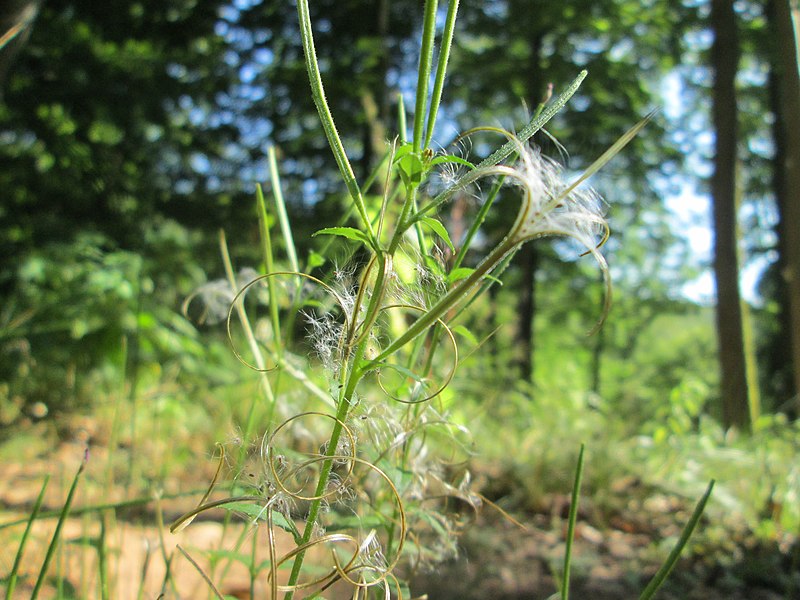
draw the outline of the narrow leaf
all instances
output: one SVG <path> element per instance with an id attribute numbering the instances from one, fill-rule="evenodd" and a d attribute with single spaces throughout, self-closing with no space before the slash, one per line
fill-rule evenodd
<path id="1" fill-rule="evenodd" d="M 678 541 L 666 560 L 645 589 L 640 596 L 640 600 L 649 600 L 662 585 L 677 562 L 680 555 L 699 522 L 703 512 L 710 497 L 716 481 L 712 479 L 709 483 L 708 487 L 696 506 L 694 511 L 689 520 L 684 528 Z"/>
<path id="2" fill-rule="evenodd" d="M 455 253 L 455 248 L 444 225 L 439 221 L 431 217 L 426 217 L 421 220 L 421 222 L 429 226 L 447 245 Z"/>
<path id="3" fill-rule="evenodd" d="M 56 527 L 46 553 L 45 558 L 40 571 L 34 588 L 31 594 L 31 600 L 35 600 L 40 592 L 45 580 L 48 569 L 58 543 L 62 529 L 70 510 L 79 479 L 85 468 L 88 458 L 88 448 L 84 451 L 84 456 L 73 480 L 65 502 L 58 519 Z"/>
<path id="4" fill-rule="evenodd" d="M 322 229 L 314 233 L 313 236 L 322 235 L 334 235 L 361 242 L 370 247 L 370 241 L 366 234 L 360 230 L 350 227 L 331 227 Z"/>
<path id="5" fill-rule="evenodd" d="M 558 113 L 578 89 L 588 73 L 585 69 L 572 81 L 565 91 L 558 96 L 553 102 L 549 103 L 545 109 L 539 115 L 535 117 L 521 130 L 517 136 L 519 143 L 524 143 L 538 131 Z M 497 165 L 517 149 L 518 147 L 514 141 L 509 141 L 479 164 L 477 168 L 482 168 Z"/>
<path id="6" fill-rule="evenodd" d="M 571 564 L 572 545 L 574 540 L 574 535 L 578 509 L 578 503 L 583 470 L 585 445 L 581 444 L 577 463 L 568 519 L 568 528 L 566 541 L 561 590 L 561 600 L 568 600 L 569 594 L 569 579 Z"/>
<path id="7" fill-rule="evenodd" d="M 475 165 L 471 162 L 467 160 L 457 156 L 453 155 L 441 155 L 437 156 L 431 160 L 430 165 L 433 166 L 446 163 L 453 163 L 461 165 L 466 167 L 470 169 L 475 169 Z"/>
<path id="8" fill-rule="evenodd" d="M 38 496 L 35 502 L 24 532 L 9 576 L 5 600 L 10 600 L 13 596 L 22 556 L 33 524 L 39 513 L 44 497 L 45 491 L 49 482 L 50 476 L 46 475 L 42 486 Z"/>
<path id="9" fill-rule="evenodd" d="M 447 279 L 449 283 L 453 283 L 460 280 L 464 279 L 468 277 L 474 272 L 474 268 L 460 267 L 455 269 L 454 269 L 448 274 Z"/>

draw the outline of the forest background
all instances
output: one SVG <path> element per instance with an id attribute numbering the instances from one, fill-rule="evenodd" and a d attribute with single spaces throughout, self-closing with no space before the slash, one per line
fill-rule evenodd
<path id="1" fill-rule="evenodd" d="M 640 135 L 591 182 L 605 198 L 611 236 L 604 248 L 613 281 L 613 304 L 601 330 L 586 337 L 603 308 L 604 285 L 595 268 L 569 246 L 535 242 L 524 247 L 467 325 L 483 342 L 460 368 L 458 389 L 485 471 L 503 473 L 493 499 L 533 510 L 551 493 L 568 493 L 577 447 L 585 441 L 590 462 L 585 494 L 612 513 L 610 491 L 619 480 L 696 499 L 712 477 L 719 482 L 709 515 L 726 513 L 719 526 L 785 549 L 800 529 L 800 472 L 797 465 L 800 364 L 800 89 L 798 85 L 797 8 L 792 2 L 620 0 L 553 2 L 490 0 L 461 5 L 436 138 L 445 151 L 480 157 L 494 147 L 480 136 L 471 145 L 451 146 L 459 133 L 482 124 L 518 130 L 534 110 L 586 69 L 590 73 L 570 102 L 533 142 L 577 174 L 650 110 L 660 110 Z M 223 323 L 230 300 L 217 241 L 222 228 L 242 284 L 263 270 L 254 198 L 256 182 L 270 189 L 270 149 L 274 150 L 298 257 L 321 277 L 347 266 L 348 246 L 322 257 L 319 224 L 340 224 L 349 202 L 311 100 L 293 3 L 252 1 L 14 2 L 3 8 L 3 30 L 16 32 L 2 47 L 0 122 L 0 439 L 5 461 L 40 459 L 79 430 L 119 458 L 116 482 L 125 498 L 160 485 L 173 492 L 204 486 L 186 475 L 247 419 L 243 395 L 257 393 L 257 376 L 237 363 L 230 351 Z M 397 131 L 398 93 L 412 107 L 422 13 L 420 2 L 321 0 L 311 5 L 315 39 L 329 102 L 358 177 L 368 177 Z M 464 233 L 464 212 L 474 211 L 480 198 L 466 195 L 449 206 L 444 222 L 456 246 Z M 513 209 L 492 214 L 475 244 L 487 246 L 509 228 Z M 780 591 L 791 594 L 792 570 L 778 576 Z M 275 259 L 288 270 L 289 255 Z"/>

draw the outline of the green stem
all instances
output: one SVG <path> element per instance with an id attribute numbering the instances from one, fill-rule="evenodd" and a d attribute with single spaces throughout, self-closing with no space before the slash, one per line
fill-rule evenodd
<path id="1" fill-rule="evenodd" d="M 238 298 L 235 307 L 258 370 L 262 388 L 269 404 L 269 415 L 271 419 L 274 411 L 275 399 L 274 393 L 266 373 L 266 364 L 257 342 L 244 306 L 244 298 Z M 233 293 L 238 293 L 234 270 L 228 248 L 224 230 L 219 231 L 219 243 L 222 260 L 227 279 Z M 249 440 L 255 424 L 256 399 L 253 397 L 248 413 L 245 429 L 244 440 Z M 244 443 L 240 450 L 240 459 L 243 459 L 247 447 Z"/>
<path id="2" fill-rule="evenodd" d="M 479 164 L 476 169 L 466 173 L 448 188 L 435 197 L 432 201 L 420 209 L 415 217 L 420 217 L 432 211 L 445 202 L 458 191 L 481 177 L 481 170 L 497 165 L 519 148 L 518 144 L 526 142 L 559 112 L 580 86 L 588 71 L 582 71 L 571 83 L 566 90 L 544 109 L 538 116 L 534 116 L 531 120 L 516 136 L 518 141 L 509 141 Z"/>
<path id="3" fill-rule="evenodd" d="M 368 342 L 368 336 L 364 336 L 363 340 L 355 347 L 351 361 L 349 361 L 350 369 L 346 377 L 346 383 L 340 396 L 333 429 L 327 445 L 326 458 L 323 462 L 314 495 L 318 498 L 311 502 L 303 533 L 298 545 L 304 545 L 310 541 L 322 504 L 322 497 L 325 493 L 333 465 L 333 458 L 337 453 L 338 444 L 342 434 L 344 423 L 347 417 L 356 388 L 365 373 L 361 367 Z M 386 264 L 382 256 L 377 256 L 380 268 L 366 314 L 370 315 L 379 310 L 387 275 L 386 270 Z M 294 592 L 291 588 L 297 584 L 305 556 L 305 552 L 300 552 L 295 557 L 287 585 L 290 589 L 285 593 L 284 600 L 292 600 Z M 354 310 L 354 318 L 358 311 Z"/>
<path id="4" fill-rule="evenodd" d="M 60 538 L 61 531 L 69 513 L 77 486 L 81 475 L 85 468 L 88 458 L 88 448 L 84 451 L 84 456 L 73 480 L 63 507 L 61 510 L 57 524 L 50 543 L 47 550 L 43 564 L 31 595 L 31 600 L 35 600 L 38 596 L 44 583 L 51 562 Z"/>
<path id="5" fill-rule="evenodd" d="M 561 594 L 561 600 L 568 600 L 569 596 L 570 576 L 573 543 L 578 510 L 578 505 L 583 469 L 585 445 L 582 443 L 580 447 L 570 505 L 568 521 L 568 528 L 565 548 L 564 565 L 562 577 Z"/>
<path id="6" fill-rule="evenodd" d="M 425 116 L 425 108 L 432 63 L 434 38 L 435 34 L 436 16 L 438 0 L 426 0 L 424 12 L 423 32 L 419 66 L 414 119 L 413 148 L 415 152 L 420 152 L 422 148 Z"/>
<path id="7" fill-rule="evenodd" d="M 687 544 L 691 536 L 698 524 L 713 490 L 716 481 L 712 479 L 709 483 L 704 494 L 698 502 L 689 520 L 682 531 L 678 541 L 658 571 L 640 596 L 640 600 L 649 600 L 662 585 L 677 562 L 681 553 Z"/>
<path id="8" fill-rule="evenodd" d="M 315 49 L 309 11 L 308 0 L 298 0 L 298 12 L 301 38 L 303 46 L 305 61 L 313 99 L 319 115 L 323 128 L 348 191 L 356 206 L 367 234 L 377 248 L 375 237 L 362 194 L 345 151 L 326 100 Z"/>
<path id="9" fill-rule="evenodd" d="M 390 241 L 387 251 L 389 255 L 393 256 L 402 240 L 404 234 L 410 224 L 408 223 L 409 217 L 416 203 L 416 187 L 411 187 L 406 190 L 406 196 L 405 201 L 398 219 L 395 231 Z"/>
<path id="10" fill-rule="evenodd" d="M 453 270 L 460 267 L 469 249 L 474 238 L 483 224 L 490 209 L 493 205 L 505 180 L 505 176 L 501 176 L 495 183 L 492 188 L 471 225 L 463 242 L 454 260 L 452 268 Z"/>
<path id="11" fill-rule="evenodd" d="M 396 339 L 387 347 L 371 362 L 371 366 L 376 366 L 383 360 L 423 333 L 453 306 L 503 259 L 502 258 L 519 243 L 511 238 L 507 237 L 481 262 L 471 274 L 439 299 L 437 303 L 416 320 L 403 335 Z"/>
<path id="12" fill-rule="evenodd" d="M 407 127 L 405 107 L 402 93 L 398 93 L 398 108 L 397 106 L 398 114 L 398 129 L 399 141 L 401 145 L 406 143 Z"/>
<path id="13" fill-rule="evenodd" d="M 40 491 L 27 522 L 27 524 L 19 545 L 7 584 L 5 600 L 10 600 L 12 599 L 24 550 L 34 521 L 36 520 L 43 502 L 45 491 L 49 482 L 50 476 L 48 473 L 45 477 Z"/>
<path id="14" fill-rule="evenodd" d="M 428 117 L 424 146 L 428 147 L 431 141 L 441 99 L 450 51 L 452 43 L 459 0 L 450 0 L 441 45 L 434 86 L 432 94 Z"/>
<path id="15" fill-rule="evenodd" d="M 259 229 L 265 270 L 265 274 L 269 275 L 275 271 L 273 258 L 271 238 L 266 207 L 266 204 L 261 186 L 257 184 L 256 191 Z M 277 293 L 271 277 L 266 281 L 268 290 L 270 315 L 273 331 L 273 336 L 276 342 L 276 352 L 281 355 L 281 336 L 280 317 L 278 311 L 278 306 Z M 238 291 L 234 289 L 234 294 Z"/>
<path id="16" fill-rule="evenodd" d="M 291 226 L 289 222 L 286 206 L 282 192 L 279 172 L 277 167 L 276 154 L 274 146 L 269 146 L 268 151 L 268 158 L 270 177 L 275 205 L 280 226 L 283 237 L 290 266 L 292 271 L 299 272 L 299 263 L 296 252 Z"/>

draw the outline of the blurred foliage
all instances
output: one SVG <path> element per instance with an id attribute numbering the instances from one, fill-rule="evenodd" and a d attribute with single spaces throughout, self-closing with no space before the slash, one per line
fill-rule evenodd
<path id="1" fill-rule="evenodd" d="M 3 200 L 0 204 L 0 292 L 9 324 L 33 310 L 41 326 L 61 293 L 64 310 L 52 327 L 84 334 L 71 338 L 87 356 L 103 356 L 131 320 L 115 297 L 128 289 L 171 312 L 192 289 L 186 277 L 170 284 L 168 273 L 191 272 L 195 286 L 219 268 L 210 236 L 224 223 L 236 258 L 257 267 L 256 228 L 246 182 L 266 178 L 266 145 L 278 144 L 282 178 L 301 257 L 312 251 L 307 240 L 319 223 L 340 220 L 344 198 L 309 95 L 293 5 L 244 1 L 197 4 L 185 1 L 124 3 L 102 8 L 60 0 L 44 4 L 27 46 L 8 76 L 0 117 Z M 569 168 L 581 167 L 660 100 L 662 76 L 682 58 L 699 69 L 698 48 L 690 36 L 702 31 L 702 8 L 651 2 L 646 10 L 625 0 L 521 8 L 512 0 L 462 7 L 438 137 L 445 141 L 457 131 L 510 115 L 502 125 L 514 130 L 541 99 L 548 81 L 558 90 L 583 67 L 591 74 L 565 112 L 549 125 L 550 133 L 570 150 Z M 642 421 L 683 376 L 667 373 L 677 362 L 636 370 L 629 359 L 641 335 L 661 312 L 681 314 L 680 288 L 700 267 L 672 229 L 660 196 L 681 169 L 683 140 L 659 118 L 595 182 L 608 198 L 612 236 L 606 247 L 615 283 L 615 304 L 604 331 L 594 339 L 581 339 L 597 312 L 599 289 L 594 272 L 562 261 L 576 252 L 564 244 L 554 251 L 537 244 L 534 383 L 543 390 L 567 371 L 551 369 L 548 345 L 559 344 L 581 363 L 583 385 L 597 394 L 643 404 Z M 382 150 L 375 144 L 393 136 L 395 93 L 409 91 L 417 15 L 413 2 L 316 1 L 312 7 L 316 42 L 332 108 L 357 171 L 367 173 Z M 777 373 L 782 367 L 779 340 L 763 353 L 767 389 L 785 400 Z M 95 279 L 75 277 L 71 271 L 96 267 L 117 272 L 122 285 L 97 299 L 90 296 L 105 291 Z M 501 305 L 515 306 L 529 279 L 516 264 L 508 270 Z M 487 239 L 498 236 L 515 197 L 503 200 L 484 229 Z M 525 352 L 508 334 L 492 349 L 516 364 Z M 763 21 L 753 6 L 746 11 L 748 41 L 764 38 Z M 167 222 L 182 250 L 152 244 L 151 235 Z M 449 227 L 459 228 L 458 210 L 475 211 L 478 203 L 471 198 L 454 207 Z M 563 159 L 561 146 L 542 134 L 536 141 L 547 153 Z M 86 264 L 58 269 L 59 253 Z M 475 138 L 474 150 L 479 156 L 495 139 Z M 154 278 L 152 295 L 133 278 Z M 754 119 L 753 140 L 767 136 Z M 699 114 L 704 91 L 696 86 L 695 99 Z M 513 322 L 516 314 L 507 312 L 494 323 Z M 780 333 L 765 318 L 762 332 Z M 763 90 L 753 81 L 754 99 L 763 98 Z M 699 347 L 713 353 L 705 337 Z M 694 132 L 696 122 L 681 125 Z"/>
<path id="2" fill-rule="evenodd" d="M 220 330 L 197 330 L 179 314 L 180 302 L 219 269 L 212 235 L 224 224 L 237 262 L 258 268 L 257 230 L 247 184 L 266 177 L 266 147 L 277 144 L 290 215 L 302 257 L 314 248 L 307 234 L 321 224 L 339 224 L 345 198 L 309 96 L 293 5 L 285 3 L 164 1 L 102 4 L 55 0 L 44 4 L 28 43 L 6 80 L 0 120 L 0 425 L 41 414 L 40 404 L 58 412 L 86 404 L 123 375 L 157 380 L 160 372 L 200 389 L 237 382 L 241 372 L 226 358 Z M 572 455 L 564 450 L 587 440 L 594 464 L 625 470 L 629 447 L 613 441 L 640 434 L 649 449 L 642 465 L 670 455 L 672 463 L 688 460 L 690 451 L 711 458 L 696 475 L 698 484 L 735 469 L 706 451 L 712 447 L 741 467 L 765 444 L 781 460 L 791 457 L 796 431 L 777 417 L 758 430 L 752 441 L 729 441 L 716 427 L 716 351 L 710 310 L 682 299 L 680 288 L 700 267 L 670 226 L 660 194 L 675 189 L 686 149 L 700 143 L 704 110 L 702 5 L 653 2 L 646 6 L 622 0 L 524 6 L 510 0 L 463 5 L 438 136 L 443 143 L 461 130 L 481 124 L 519 127 L 551 81 L 557 90 L 585 67 L 591 74 L 572 103 L 548 128 L 571 153 L 569 168 L 581 167 L 660 100 L 661 77 L 682 59 L 684 113 L 678 132 L 657 118 L 596 183 L 608 197 L 612 237 L 607 246 L 615 287 L 614 308 L 599 335 L 584 337 L 601 311 L 601 288 L 594 269 L 560 260 L 577 254 L 572 246 L 540 251 L 533 383 L 515 383 L 517 304 L 523 274 L 512 266 L 490 302 L 477 302 L 465 322 L 480 340 L 493 335 L 464 362 L 457 392 L 479 400 L 487 432 L 504 441 L 509 428 L 524 450 L 512 456 L 532 494 L 565 489 L 571 480 Z M 369 172 L 381 150 L 374 143 L 393 137 L 396 92 L 406 92 L 415 69 L 416 2 L 314 1 L 315 39 L 333 111 L 359 175 Z M 768 168 L 769 138 L 764 80 L 743 80 L 746 145 L 754 152 L 748 173 L 747 243 L 752 256 L 775 257 Z M 788 393 L 776 288 L 776 268 L 763 281 L 765 304 L 756 317 L 760 333 L 776 342 L 762 350 L 763 384 L 779 410 Z M 766 60 L 760 53 L 769 34 L 755 4 L 745 3 L 745 46 L 753 55 L 749 73 L 764 75 Z M 478 243 L 500 235 L 515 198 L 504 198 Z M 178 421 L 193 422 L 182 403 L 164 400 L 158 405 Z M 448 227 L 458 226 L 458 209 L 476 211 L 480 201 L 470 196 L 453 208 Z M 556 158 L 562 151 L 552 138 L 541 136 L 535 142 Z M 231 400 L 224 419 L 243 421 L 242 405 Z M 759 506 L 770 484 L 760 482 L 758 492 L 742 492 Z M 595 490 L 612 475 L 588 473 Z M 795 476 L 779 465 L 769 481 Z M 478 136 L 472 144 L 478 156 L 490 146 Z M 554 430 L 562 436 L 558 446 L 547 441 Z M 556 465 L 545 486 L 540 473 Z"/>
<path id="3" fill-rule="evenodd" d="M 93 368 L 107 364 L 120 364 L 125 338 L 133 345 L 136 361 L 161 364 L 177 361 L 185 370 L 197 372 L 204 368 L 205 352 L 194 328 L 173 308 L 201 275 L 189 257 L 190 245 L 185 229 L 168 222 L 145 233 L 153 258 L 114 248 L 102 235 L 83 233 L 70 243 L 52 243 L 32 252 L 19 264 L 14 292 L 6 298 L 0 325 L 0 351 L 3 355 L 0 378 L 3 382 L 3 422 L 12 421 L 24 406 L 39 402 L 51 410 L 75 409 L 76 403 L 90 401 L 93 392 L 79 380 L 89 375 L 93 385 L 98 384 L 90 374 Z"/>

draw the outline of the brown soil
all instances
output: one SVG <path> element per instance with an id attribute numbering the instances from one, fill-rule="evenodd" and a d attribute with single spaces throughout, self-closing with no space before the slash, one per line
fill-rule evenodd
<path id="1" fill-rule="evenodd" d="M 528 528 L 524 531 L 488 506 L 460 539 L 461 556 L 428 572 L 412 576 L 412 596 L 435 600 L 546 599 L 556 591 L 555 580 L 562 567 L 565 533 L 566 497 L 549 495 L 537 507 L 514 515 Z M 254 539 L 259 547 L 259 561 L 266 558 L 265 532 L 240 523 L 224 528 L 220 522 L 196 522 L 177 534 L 158 528 L 155 502 L 106 514 L 108 530 L 106 541 L 110 599 L 159 598 L 208 598 L 208 587 L 198 572 L 176 548 L 180 545 L 208 571 L 207 549 L 235 550 L 240 536 L 244 541 L 239 552 L 248 553 Z M 572 560 L 571 597 L 598 600 L 638 597 L 668 551 L 666 540 L 675 537 L 691 505 L 662 494 L 650 495 L 646 500 L 616 515 L 598 516 L 589 499 L 583 501 Z M 775 600 L 800 597 L 800 571 L 786 548 L 768 547 L 742 539 L 712 553 L 707 549 L 681 561 L 658 599 Z M 57 511 L 84 453 L 81 444 L 74 440 L 48 452 L 31 445 L 4 456 L 0 481 L 0 579 L 10 572 L 25 524 L 3 527 L 6 523 L 27 518 L 47 472 L 52 476 L 44 506 Z M 68 519 L 60 537 L 64 541 L 51 566 L 50 574 L 63 574 L 67 587 L 65 597 L 93 599 L 99 597 L 97 541 L 101 531 L 99 514 L 93 513 Z M 36 522 L 25 553 L 15 599 L 29 598 L 57 519 L 48 518 Z M 102 449 L 93 451 L 73 509 L 123 500 L 123 489 L 107 491 L 100 487 L 106 463 Z M 248 572 L 235 560 L 223 578 L 219 565 L 213 578 L 222 593 L 237 598 L 250 598 Z M 160 502 L 167 522 L 193 507 L 201 494 Z M 197 460 L 209 473 L 191 473 L 191 482 L 174 481 L 170 493 L 196 486 L 196 481 L 209 481 L 214 467 L 212 461 Z M 265 571 L 255 585 L 255 598 L 269 598 Z M 167 557 L 173 582 L 163 590 Z M 327 598 L 349 597 L 345 591 L 331 590 Z M 54 598 L 57 590 L 50 586 L 40 598 Z M 289 547 L 288 539 L 280 538 L 278 552 Z"/>

